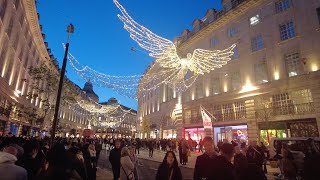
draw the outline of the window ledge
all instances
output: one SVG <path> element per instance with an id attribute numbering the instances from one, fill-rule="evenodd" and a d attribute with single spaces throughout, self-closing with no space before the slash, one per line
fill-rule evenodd
<path id="1" fill-rule="evenodd" d="M 253 51 L 251 51 L 251 54 L 255 54 L 260 52 L 266 50 L 266 47 L 260 49 L 259 50 Z"/>
<path id="2" fill-rule="evenodd" d="M 287 43 L 287 42 L 295 39 L 300 38 L 300 35 L 298 35 L 296 36 L 292 38 L 291 38 L 278 42 L 278 45 L 281 45 Z"/>

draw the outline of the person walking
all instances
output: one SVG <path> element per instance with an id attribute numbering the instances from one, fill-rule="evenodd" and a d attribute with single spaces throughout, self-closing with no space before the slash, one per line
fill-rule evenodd
<path id="1" fill-rule="evenodd" d="M 231 162 L 232 159 L 234 155 L 234 147 L 233 145 L 228 143 L 224 143 L 221 147 L 220 152 L 221 155 L 216 157 L 212 166 L 211 169 L 213 173 L 206 179 L 209 180 L 234 180 L 238 179 L 236 177 L 234 166 Z"/>
<path id="2" fill-rule="evenodd" d="M 116 141 L 115 144 L 115 148 L 114 148 L 110 151 L 109 160 L 112 166 L 113 175 L 113 179 L 116 180 L 118 180 L 120 177 L 120 162 L 121 156 L 120 141 Z"/>
<path id="3" fill-rule="evenodd" d="M 130 157 L 130 153 L 128 148 L 127 147 L 123 147 L 121 151 L 121 158 L 120 163 L 121 167 L 120 172 L 120 180 L 135 180 L 134 173 L 134 165 L 131 160 Z"/>
<path id="4" fill-rule="evenodd" d="M 39 175 L 42 165 L 41 167 L 41 162 L 37 156 L 40 146 L 38 142 L 34 140 L 30 140 L 25 143 L 23 147 L 24 149 L 24 153 L 21 159 L 16 163 L 17 165 L 22 167 L 27 170 L 28 176 L 28 180 L 31 180 L 37 178 L 35 177 Z"/>
<path id="5" fill-rule="evenodd" d="M 85 155 L 85 162 L 88 174 L 88 179 L 90 180 L 94 180 L 96 179 L 97 165 L 97 153 L 95 149 L 95 145 L 94 144 L 90 144 L 84 155 Z"/>
<path id="6" fill-rule="evenodd" d="M 257 140 L 252 140 L 251 142 L 250 140 L 250 145 L 247 150 L 246 155 L 248 162 L 249 163 L 253 163 L 257 165 L 261 170 L 262 172 L 262 169 L 263 163 L 265 159 L 265 155 L 263 151 L 257 144 Z"/>
<path id="7" fill-rule="evenodd" d="M 207 179 L 209 178 L 211 173 L 212 173 L 211 165 L 215 163 L 214 161 L 218 154 L 215 152 L 214 148 L 213 139 L 210 137 L 208 136 L 203 139 L 202 143 L 206 152 L 199 156 L 198 156 L 196 160 L 194 172 L 194 180 L 198 180 Z"/>
<path id="8" fill-rule="evenodd" d="M 135 180 L 139 180 L 138 165 L 139 164 L 138 159 L 135 152 L 136 150 L 137 149 L 133 146 L 129 146 L 128 148 L 130 152 L 130 158 L 132 162 L 134 165 L 134 174 Z"/>
<path id="9" fill-rule="evenodd" d="M 297 168 L 292 158 L 290 158 L 289 152 L 290 152 L 289 150 L 283 147 L 281 150 L 282 157 L 280 165 L 281 167 L 281 172 L 284 176 L 285 179 L 290 180 L 296 180 L 297 172 Z"/>
<path id="10" fill-rule="evenodd" d="M 188 156 L 189 146 L 187 141 L 183 138 L 181 144 L 181 151 L 182 161 L 182 165 L 186 165 L 186 164 L 188 161 Z"/>
<path id="11" fill-rule="evenodd" d="M 182 176 L 181 171 L 178 165 L 178 161 L 177 160 L 174 152 L 172 151 L 167 151 L 162 163 L 160 165 L 157 172 L 156 176 L 156 180 L 182 180 Z"/>
<path id="12" fill-rule="evenodd" d="M 149 157 L 153 157 L 154 145 L 154 141 L 152 140 L 150 140 L 148 144 L 149 152 Z"/>

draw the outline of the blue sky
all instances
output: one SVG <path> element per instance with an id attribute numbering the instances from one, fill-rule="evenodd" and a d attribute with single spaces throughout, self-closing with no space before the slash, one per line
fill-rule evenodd
<path id="1" fill-rule="evenodd" d="M 138 47 L 136 43 L 129 37 L 129 33 L 123 29 L 123 25 L 116 15 L 120 13 L 111 0 L 38 0 L 37 9 L 40 14 L 40 23 L 43 27 L 43 31 L 46 35 L 45 41 L 49 42 L 49 46 L 55 56 L 58 60 L 61 68 L 64 52 L 62 45 L 67 39 L 66 27 L 71 22 L 75 27 L 75 32 L 71 37 L 70 46 L 69 50 L 79 61 L 82 65 L 87 65 L 100 72 L 111 75 L 141 75 L 154 59 L 139 51 L 135 52 L 131 51 L 131 47 Z M 184 29 L 192 29 L 191 23 L 194 19 L 204 17 L 207 9 L 212 8 L 221 9 L 220 0 L 118 0 L 125 7 L 127 11 L 138 23 L 142 24 L 158 35 L 171 40 L 175 37 L 179 36 Z M 107 101 L 111 97 L 117 98 L 121 104 L 137 109 L 137 103 L 135 100 L 126 98 L 109 89 L 102 87 L 98 87 L 94 85 L 94 90 L 99 97 L 101 102 Z M 83 88 L 85 81 L 76 74 L 70 65 L 68 65 L 66 75 L 74 82 Z"/>

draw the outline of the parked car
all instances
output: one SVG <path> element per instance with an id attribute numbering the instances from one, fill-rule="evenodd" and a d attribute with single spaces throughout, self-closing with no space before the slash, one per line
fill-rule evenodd
<path id="1" fill-rule="evenodd" d="M 295 137 L 291 138 L 272 138 L 270 144 L 270 146 L 268 147 L 270 154 L 270 158 L 275 157 L 276 153 L 277 145 L 280 144 L 284 144 L 284 143 L 288 145 L 288 148 L 292 154 L 294 158 L 294 162 L 299 170 L 302 170 L 303 168 L 304 159 L 305 155 L 305 152 L 307 149 L 306 141 L 311 138 L 306 137 Z M 315 143 L 316 146 L 320 147 L 320 138 L 318 137 L 313 137 L 310 139 L 313 139 Z"/>

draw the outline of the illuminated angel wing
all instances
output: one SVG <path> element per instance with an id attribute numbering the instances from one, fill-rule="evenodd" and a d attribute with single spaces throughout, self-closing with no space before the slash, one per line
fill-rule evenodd
<path id="1" fill-rule="evenodd" d="M 224 65 L 227 64 L 228 61 L 231 60 L 231 56 L 234 54 L 233 50 L 236 46 L 234 43 L 233 45 L 226 49 L 222 50 L 216 50 L 210 51 L 212 50 L 195 49 L 192 56 L 192 60 L 196 69 L 196 71 L 200 74 L 208 73 L 216 68 L 220 68 Z"/>
<path id="2" fill-rule="evenodd" d="M 161 37 L 155 34 L 148 29 L 143 26 L 139 24 L 133 19 L 131 17 L 126 11 L 122 5 L 116 0 L 114 0 L 115 5 L 117 6 L 120 11 L 121 11 L 122 15 L 118 15 L 119 19 L 124 23 L 124 28 L 130 33 L 130 37 L 135 41 L 137 42 L 139 46 L 146 50 L 150 52 L 149 55 L 152 57 L 156 58 L 156 60 L 162 67 L 169 68 L 175 68 L 179 67 L 179 58 L 177 54 L 176 47 L 173 43 L 173 42 L 167 39 Z"/>

